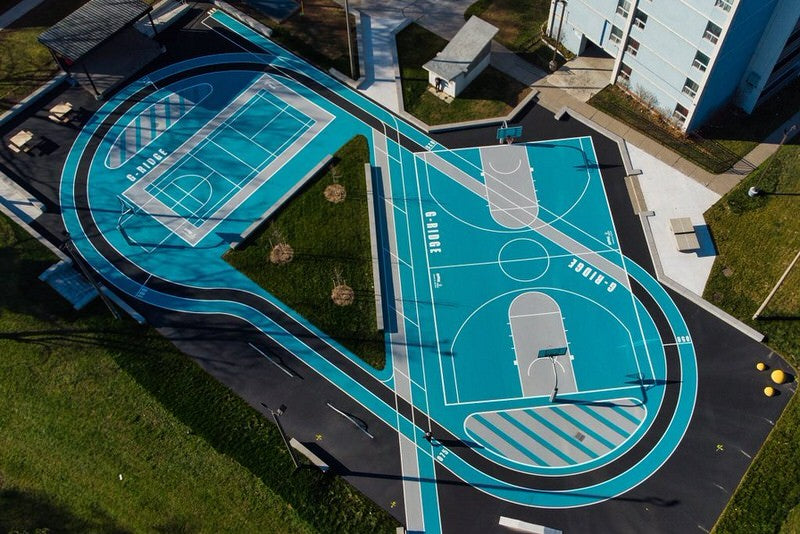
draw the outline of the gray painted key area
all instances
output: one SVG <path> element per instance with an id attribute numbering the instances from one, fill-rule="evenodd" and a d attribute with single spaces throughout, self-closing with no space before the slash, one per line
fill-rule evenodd
<path id="1" fill-rule="evenodd" d="M 540 292 L 527 292 L 516 297 L 512 302 L 509 309 L 509 318 L 522 389 L 524 396 L 537 396 L 550 395 L 556 385 L 559 393 L 573 393 L 578 391 L 571 358 L 569 351 L 564 355 L 549 357 L 538 357 L 541 350 L 568 346 L 566 335 L 560 308 L 554 299 L 548 295 Z"/>
<path id="2" fill-rule="evenodd" d="M 483 147 L 479 149 L 489 207 L 492 218 L 499 224 L 510 229 L 527 228 L 537 220 L 539 208 L 526 147 L 510 145 L 506 146 Z"/>

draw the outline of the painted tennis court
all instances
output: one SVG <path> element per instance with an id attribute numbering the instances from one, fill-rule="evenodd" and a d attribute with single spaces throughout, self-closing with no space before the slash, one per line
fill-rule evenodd
<path id="1" fill-rule="evenodd" d="M 102 107 L 78 138 L 65 166 L 62 190 L 65 224 L 85 259 L 119 290 L 160 308 L 196 314 L 226 314 L 255 326 L 397 431 L 403 460 L 406 515 L 410 525 L 435 531 L 440 522 L 435 469 L 437 464 L 495 497 L 530 506 L 565 507 L 588 505 L 623 493 L 649 477 L 673 453 L 693 413 L 696 384 L 694 353 L 685 323 L 664 289 L 621 253 L 591 139 L 582 137 L 512 145 L 494 145 L 452 151 L 219 11 L 208 17 L 208 28 L 223 28 L 248 44 L 241 53 L 209 56 L 169 66 L 130 85 Z M 312 175 L 316 165 L 358 133 L 370 139 L 387 321 L 387 369 L 376 372 L 223 261 L 220 256 L 256 220 L 275 209 Z M 467 452 L 446 446 L 443 433 L 473 445 Z M 350 372 L 328 356 L 334 352 L 350 360 L 360 373 Z M 682 384 L 674 398 L 665 395 L 668 379 Z M 432 428 L 442 441 L 423 438 Z M 618 461 L 635 452 L 636 461 Z M 664 317 L 659 327 L 652 314 Z"/>

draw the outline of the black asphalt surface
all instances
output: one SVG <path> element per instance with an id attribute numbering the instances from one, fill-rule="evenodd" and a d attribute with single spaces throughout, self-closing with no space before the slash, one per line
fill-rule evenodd
<path id="1" fill-rule="evenodd" d="M 639 487 L 615 499 L 595 506 L 565 511 L 522 508 L 492 498 L 454 479 L 439 466 L 441 500 L 445 532 L 495 532 L 500 514 L 575 532 L 641 532 L 644 524 L 649 532 L 674 532 L 710 528 L 754 455 L 789 396 L 767 399 L 760 393 L 764 376 L 753 371 L 756 360 L 765 360 L 773 366 L 786 366 L 771 352 L 677 295 L 672 294 L 690 327 L 698 357 L 700 384 L 696 411 L 687 435 L 667 464 Z M 268 337 L 231 318 L 174 314 L 133 303 L 158 329 L 211 374 L 263 413 L 261 404 L 290 406 L 283 420 L 289 434 L 306 443 L 328 459 L 349 481 L 402 521 L 402 494 L 397 436 L 393 430 L 379 421 Z M 64 236 L 58 211 L 58 184 L 65 156 L 79 130 L 79 124 L 63 127 L 45 119 L 50 104 L 65 99 L 80 103 L 88 116 L 99 106 L 87 92 L 65 86 L 56 89 L 38 111 L 29 112 L 1 132 L 4 137 L 22 126 L 44 134 L 52 143 L 35 156 L 14 156 L 0 151 L 0 168 L 45 202 L 50 212 L 36 221 L 45 235 L 57 242 Z M 552 113 L 532 103 L 519 120 L 525 130 L 523 141 L 592 135 L 623 252 L 652 273 L 652 266 L 639 219 L 632 210 L 623 179 L 625 174 L 616 144 L 571 118 L 555 122 Z M 310 343 L 334 363 L 406 414 L 412 409 L 396 399 L 393 393 L 269 302 L 241 292 L 226 290 L 199 290 L 152 278 L 147 286 L 193 298 L 239 300 L 255 307 Z M 525 477 L 489 462 L 465 447 L 457 448 L 457 438 L 438 428 L 437 438 L 455 445 L 454 450 L 499 478 L 541 488 L 577 487 L 608 477 L 625 468 L 657 440 L 671 413 L 667 409 L 635 450 L 606 467 L 581 477 Z M 190 57 L 234 50 L 231 43 L 196 26 L 198 12 L 191 14 L 184 27 L 161 35 L 169 52 L 147 70 Z M 494 127 L 436 135 L 439 142 L 453 148 L 494 143 Z M 133 279 L 146 276 L 109 247 L 84 210 L 82 220 L 94 243 Z M 364 420 L 375 439 L 371 440 L 325 405 L 326 401 Z M 339 99 L 311 80 L 298 77 L 300 81 L 356 115 L 375 121 L 347 102 Z M 674 399 L 680 386 L 673 364 L 667 377 L 666 396 Z M 670 335 L 657 306 L 648 305 L 666 344 Z M 250 343 L 282 362 L 298 376 L 292 377 L 251 348 Z M 404 137 L 398 140 L 413 151 L 422 150 Z"/>

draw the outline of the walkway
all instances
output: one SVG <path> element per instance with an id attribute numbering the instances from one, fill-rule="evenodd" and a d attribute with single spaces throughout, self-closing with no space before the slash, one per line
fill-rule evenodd
<path id="1" fill-rule="evenodd" d="M 404 23 L 406 19 L 401 14 L 393 13 L 373 15 L 365 11 L 360 15 L 360 36 L 365 67 L 364 80 L 358 88 L 369 97 L 395 112 L 399 112 L 400 85 L 397 79 L 398 73 L 394 30 Z"/>

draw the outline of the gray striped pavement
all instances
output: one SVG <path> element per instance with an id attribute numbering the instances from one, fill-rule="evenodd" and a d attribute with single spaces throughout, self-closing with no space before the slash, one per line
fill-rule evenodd
<path id="1" fill-rule="evenodd" d="M 619 446 L 636 430 L 646 414 L 644 407 L 620 400 L 612 400 L 604 403 L 580 405 L 572 404 L 476 414 L 467 419 L 466 428 L 474 438 L 511 460 L 532 466 L 543 465 L 552 467 L 582 464 L 607 454 Z M 619 410 L 624 410 L 628 416 L 623 415 Z"/>

